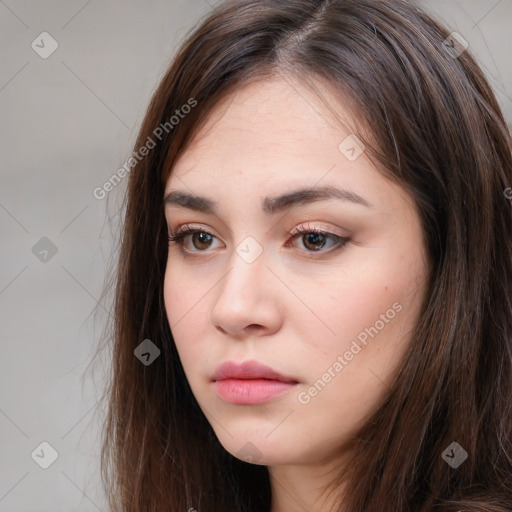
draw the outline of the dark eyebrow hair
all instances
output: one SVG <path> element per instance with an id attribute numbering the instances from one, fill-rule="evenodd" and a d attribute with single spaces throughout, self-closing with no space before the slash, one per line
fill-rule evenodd
<path id="1" fill-rule="evenodd" d="M 289 207 L 327 199 L 337 199 L 350 202 L 370 208 L 374 208 L 371 203 L 359 195 L 351 191 L 330 186 L 325 187 L 307 188 L 300 189 L 277 196 L 264 198 L 262 205 L 263 212 L 270 215 L 279 212 Z M 208 198 L 201 196 L 193 195 L 183 191 L 175 190 L 166 195 L 164 199 L 164 207 L 168 205 L 177 205 L 182 207 L 207 213 L 216 213 L 218 209 L 218 203 Z"/>

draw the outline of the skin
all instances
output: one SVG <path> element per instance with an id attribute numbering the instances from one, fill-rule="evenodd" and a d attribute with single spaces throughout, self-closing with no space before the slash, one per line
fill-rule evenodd
<path id="1" fill-rule="evenodd" d="M 164 285 L 166 311 L 177 349 L 192 391 L 223 447 L 235 457 L 249 441 L 258 449 L 256 464 L 268 465 L 272 489 L 272 512 L 327 511 L 330 504 L 320 490 L 334 478 L 334 467 L 344 464 L 343 444 L 380 402 L 408 346 L 425 296 L 427 260 L 419 218 L 410 195 L 379 172 L 364 153 L 352 162 L 337 147 L 351 132 L 337 122 L 316 93 L 296 80 L 281 78 L 245 85 L 214 109 L 207 122 L 173 167 L 164 193 L 179 190 L 207 197 L 218 203 L 218 214 L 196 211 L 176 205 L 167 205 L 165 212 L 170 234 L 186 223 L 213 236 L 188 235 L 181 245 L 171 241 Z M 241 362 L 254 359 L 299 382 L 289 392 L 261 405 L 234 405 L 219 398 L 210 379 L 214 371 L 225 360 Z M 329 185 L 350 190 L 367 200 L 372 207 L 338 199 L 326 199 L 294 206 L 273 215 L 262 212 L 262 199 L 300 188 Z M 358 336 L 380 319 L 384 326 L 348 361 L 344 356 Z M 235 249 L 248 235 L 254 238 L 264 251 L 250 264 Z M 338 250 L 334 241 L 301 233 L 296 237 L 289 235 L 300 225 L 307 231 L 315 228 L 351 239 Z M 332 379 L 305 404 L 298 400 L 329 370 Z M 349 110 L 337 101 L 336 114 L 350 122 Z M 346 362 L 341 372 L 332 369 L 339 356 Z M 334 97 L 329 85 L 316 82 L 319 89 Z M 395 303 L 395 315 L 386 314 Z"/>

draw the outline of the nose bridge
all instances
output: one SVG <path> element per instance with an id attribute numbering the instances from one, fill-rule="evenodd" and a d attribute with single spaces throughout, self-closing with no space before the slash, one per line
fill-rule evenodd
<path id="1" fill-rule="evenodd" d="M 225 276 L 221 294 L 229 295 L 228 300 L 235 300 L 240 303 L 254 297 L 262 292 L 264 281 L 264 273 L 269 271 L 266 267 L 266 259 L 264 255 L 263 248 L 253 237 L 247 236 L 239 244 L 232 253 L 229 263 L 230 270 Z"/>
<path id="2" fill-rule="evenodd" d="M 270 295 L 275 288 L 269 285 L 270 272 L 267 266 L 267 259 L 260 244 L 250 237 L 246 237 L 235 248 L 229 258 L 228 269 L 221 280 L 210 315 L 210 321 L 213 326 L 223 332 L 236 336 L 240 335 L 246 328 L 258 326 L 265 333 L 273 332 L 278 329 L 281 321 L 280 310 L 274 298 Z"/>
<path id="3" fill-rule="evenodd" d="M 245 234 L 229 255 L 226 272 L 216 290 L 216 294 L 210 315 L 210 324 L 225 335 L 229 335 L 237 338 L 246 335 L 253 335 L 257 333 L 267 336 L 278 331 L 283 324 L 283 304 L 277 295 L 281 290 L 272 271 L 267 266 L 268 262 L 273 266 L 271 250 L 264 250 L 262 243 L 252 236 Z"/>

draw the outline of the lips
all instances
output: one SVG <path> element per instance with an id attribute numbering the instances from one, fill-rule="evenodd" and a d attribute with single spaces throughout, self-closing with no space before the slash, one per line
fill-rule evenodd
<path id="1" fill-rule="evenodd" d="M 252 380 L 263 379 L 288 383 L 297 383 L 297 380 L 291 377 L 279 373 L 270 367 L 256 361 L 247 361 L 240 364 L 228 361 L 221 364 L 214 373 L 212 377 L 212 381 L 219 381 L 231 379 L 234 380 Z"/>
<path id="2" fill-rule="evenodd" d="M 254 361 L 249 361 L 239 364 L 229 361 L 220 365 L 212 377 L 212 384 L 219 397 L 226 402 L 237 405 L 257 405 L 269 402 L 287 393 L 298 384 L 296 380 L 288 376 L 281 374 L 270 367 Z"/>

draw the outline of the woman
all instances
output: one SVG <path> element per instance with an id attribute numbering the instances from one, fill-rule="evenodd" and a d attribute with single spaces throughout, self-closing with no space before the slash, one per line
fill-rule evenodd
<path id="1" fill-rule="evenodd" d="M 512 184 L 511 136 L 489 85 L 458 34 L 451 34 L 414 6 L 399 0 L 270 1 L 246 0 L 223 3 L 186 39 L 155 93 L 138 136 L 130 176 L 116 290 L 112 377 L 103 449 L 103 472 L 113 511 L 342 511 L 512 511 L 512 209 L 503 192 Z"/>

